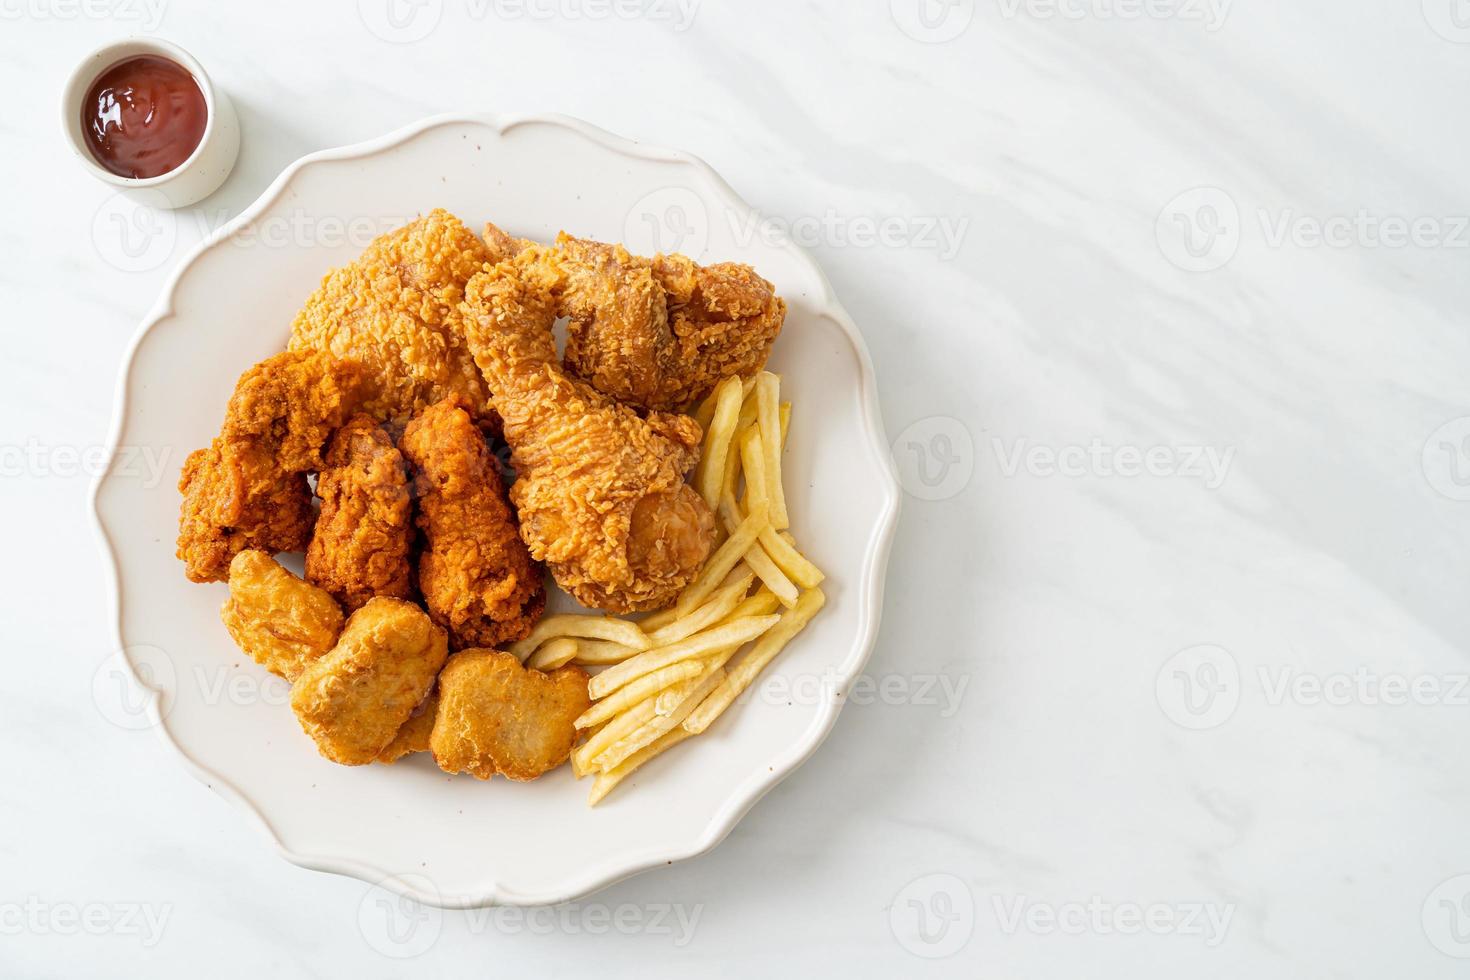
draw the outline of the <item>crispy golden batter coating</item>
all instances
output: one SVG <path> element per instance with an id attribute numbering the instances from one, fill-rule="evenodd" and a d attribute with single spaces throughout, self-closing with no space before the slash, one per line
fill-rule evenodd
<path id="1" fill-rule="evenodd" d="M 724 376 L 753 374 L 762 368 L 785 320 L 786 306 L 769 283 L 744 264 L 723 263 L 703 268 L 683 255 L 635 256 L 622 247 L 560 234 L 555 248 L 541 251 L 539 260 L 554 267 L 557 314 L 569 317 L 565 361 L 567 371 L 618 401 L 653 410 L 679 410 L 706 396 Z M 517 242 L 490 224 L 485 231 L 493 251 L 504 252 Z"/>
<path id="2" fill-rule="evenodd" d="M 185 462 L 178 487 L 182 497 L 177 555 L 185 564 L 186 577 L 195 582 L 226 581 L 232 558 L 248 549 L 258 549 L 271 554 L 305 550 L 316 515 L 312 505 L 312 494 L 305 474 L 282 474 L 269 453 L 251 442 L 237 443 L 217 438 L 210 447 L 192 452 Z"/>
<path id="3" fill-rule="evenodd" d="M 409 599 L 413 593 L 410 553 L 414 535 L 411 498 L 405 461 L 390 437 L 370 415 L 355 416 L 333 436 L 316 486 L 322 505 L 306 557 L 306 579 L 329 592 L 351 611 L 377 595 Z"/>
<path id="4" fill-rule="evenodd" d="M 439 209 L 373 241 L 357 260 L 328 274 L 295 319 L 290 349 L 318 349 L 361 361 L 378 380 L 379 391 L 364 408 L 379 419 L 406 418 L 452 394 L 464 397 L 478 415 L 485 413 L 490 395 L 464 343 L 459 307 L 466 281 L 492 257 L 485 245 L 453 215 Z"/>
<path id="5" fill-rule="evenodd" d="M 325 758 L 346 766 L 371 763 L 390 744 L 431 689 L 448 653 L 446 636 L 417 605 L 400 600 L 380 597 L 371 600 L 349 618 L 333 650 L 307 666 L 292 687 L 291 704 L 302 726 Z"/>
<path id="6" fill-rule="evenodd" d="M 294 681 L 308 665 L 332 650 L 342 629 L 344 615 L 330 594 L 296 577 L 265 552 L 248 549 L 236 555 L 229 567 L 229 597 L 221 609 L 221 619 L 238 646 L 260 665 L 289 681 Z"/>
<path id="7" fill-rule="evenodd" d="M 420 704 L 388 745 L 379 754 L 376 761 L 386 764 L 393 764 L 407 755 L 431 751 L 430 738 L 437 711 L 438 700 L 437 693 L 431 693 Z"/>
<path id="8" fill-rule="evenodd" d="M 323 463 L 321 451 L 333 431 L 359 410 L 360 405 L 372 392 L 373 382 L 362 364 L 312 351 L 287 351 L 270 357 L 249 369 L 240 378 L 227 407 L 220 437 L 235 442 L 251 440 L 268 449 L 284 473 L 315 472 Z"/>
<path id="9" fill-rule="evenodd" d="M 714 540 L 714 519 L 709 507 L 684 480 L 698 459 L 702 432 L 690 417 L 652 413 L 645 419 L 566 373 L 558 362 L 551 327 L 556 315 L 560 270 L 538 245 L 473 277 L 466 289 L 466 327 L 470 346 L 492 389 L 518 476 L 510 491 L 521 522 L 520 534 L 536 559 L 547 562 L 560 586 L 585 605 L 620 613 L 666 606 L 700 569 Z"/>
<path id="10" fill-rule="evenodd" d="M 187 577 L 197 582 L 226 580 L 232 557 L 249 547 L 273 553 L 305 550 L 315 516 L 305 474 L 321 467 L 321 449 L 330 434 L 353 413 L 369 381 L 359 365 L 314 352 L 283 352 L 255 365 L 242 375 L 230 400 L 221 433 L 208 448 L 194 452 L 186 461 L 179 485 L 182 498 L 177 556 L 185 562 Z"/>
<path id="11" fill-rule="evenodd" d="M 416 469 L 417 521 L 426 541 L 418 566 L 420 588 L 432 618 L 450 632 L 452 649 L 512 642 L 527 635 L 545 609 L 544 571 L 534 562 L 519 535 L 498 465 L 462 401 L 451 398 L 430 407 L 410 422 L 401 441 L 402 451 Z"/>
<path id="12" fill-rule="evenodd" d="M 431 737 L 431 747 L 439 767 L 450 773 L 468 773 L 483 781 L 498 773 L 519 781 L 532 780 L 567 761 L 578 736 L 573 721 L 591 705 L 587 690 L 588 674 L 579 667 L 568 665 L 550 673 L 526 669 L 514 655 L 487 649 L 469 649 L 452 656 L 440 676 L 439 703 Z"/>

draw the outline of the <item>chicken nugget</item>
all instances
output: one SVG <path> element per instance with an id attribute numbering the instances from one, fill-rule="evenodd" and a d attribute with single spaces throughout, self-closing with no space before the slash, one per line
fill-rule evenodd
<path id="1" fill-rule="evenodd" d="M 514 655 L 488 649 L 470 649 L 451 656 L 440 676 L 439 702 L 430 742 L 437 765 L 448 773 L 468 773 L 483 781 L 498 773 L 519 781 L 532 780 L 566 762 L 578 737 L 573 721 L 590 706 L 587 672 L 571 664 L 547 673 L 523 667 Z"/>
<path id="2" fill-rule="evenodd" d="M 326 759 L 345 765 L 370 764 L 390 744 L 432 687 L 448 653 L 446 636 L 417 605 L 398 599 L 379 597 L 369 601 L 349 618 L 333 650 L 307 666 L 293 685 L 291 703 L 301 725 Z"/>
<path id="3" fill-rule="evenodd" d="M 391 742 L 379 754 L 376 761 L 386 764 L 393 764 L 407 755 L 430 751 L 431 734 L 437 710 L 438 699 L 436 693 L 431 693 L 416 709 Z"/>
<path id="4" fill-rule="evenodd" d="M 229 567 L 229 598 L 221 608 L 221 620 L 239 647 L 260 665 L 289 681 L 294 681 L 309 664 L 332 650 L 342 629 L 344 616 L 330 594 L 296 577 L 265 552 L 247 549 L 235 556 Z"/>
<path id="5" fill-rule="evenodd" d="M 540 618 L 546 603 L 544 574 L 521 539 L 498 465 L 464 403 L 451 397 L 429 408 L 409 423 L 399 446 L 416 470 L 415 491 L 418 495 L 417 522 L 426 539 L 418 567 L 418 584 L 433 620 L 449 631 L 452 649 L 505 644 L 525 637 Z"/>
<path id="6" fill-rule="evenodd" d="M 323 503 L 306 556 L 305 569 L 307 580 L 326 590 L 351 611 L 375 596 L 410 598 L 413 592 L 410 553 L 414 534 L 408 478 L 404 460 L 387 433 L 368 415 L 357 415 L 335 433 L 327 449 L 325 466 L 318 476 L 317 493 Z"/>

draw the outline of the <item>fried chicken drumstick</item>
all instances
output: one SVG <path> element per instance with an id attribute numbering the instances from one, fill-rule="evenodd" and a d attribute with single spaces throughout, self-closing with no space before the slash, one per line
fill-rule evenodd
<path id="1" fill-rule="evenodd" d="M 568 374 L 558 360 L 551 331 L 563 279 L 550 250 L 533 246 L 473 277 L 466 288 L 465 321 L 469 345 L 492 390 L 518 477 L 510 491 L 521 521 L 521 535 L 535 558 L 547 562 L 560 586 L 585 605 L 620 613 L 666 606 L 697 572 L 710 551 L 714 535 L 714 514 L 684 478 L 698 460 L 702 434 L 699 425 L 687 416 L 650 412 L 646 419 Z"/>

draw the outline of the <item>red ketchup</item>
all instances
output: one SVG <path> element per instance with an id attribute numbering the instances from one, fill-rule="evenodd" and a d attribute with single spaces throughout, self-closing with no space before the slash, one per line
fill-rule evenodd
<path id="1" fill-rule="evenodd" d="M 165 58 L 151 55 L 130 58 L 108 69 L 93 84 L 82 106 L 82 134 L 95 159 L 111 173 L 128 178 L 149 178 L 169 173 L 187 160 L 203 139 L 208 114 L 204 96 L 192 74 L 181 66 Z"/>

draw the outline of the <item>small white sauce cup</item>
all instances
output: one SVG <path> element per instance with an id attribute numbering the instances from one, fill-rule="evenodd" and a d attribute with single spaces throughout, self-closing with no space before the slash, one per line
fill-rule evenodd
<path id="1" fill-rule="evenodd" d="M 173 43 L 146 37 L 131 37 L 105 45 L 92 52 L 72 72 L 64 88 L 61 107 L 63 131 L 76 157 L 94 177 L 125 192 L 149 192 L 137 195 L 152 202 L 162 199 L 170 208 L 180 208 L 199 201 L 217 189 L 230 174 L 238 154 L 240 139 L 239 121 L 228 97 L 213 85 L 204 69 L 189 53 Z M 85 140 L 81 117 L 83 104 L 93 83 L 107 70 L 125 60 L 148 55 L 162 57 L 177 63 L 192 75 L 203 95 L 207 114 L 205 127 L 200 143 L 182 164 L 165 174 L 147 178 L 129 178 L 109 172 L 94 157 Z"/>

